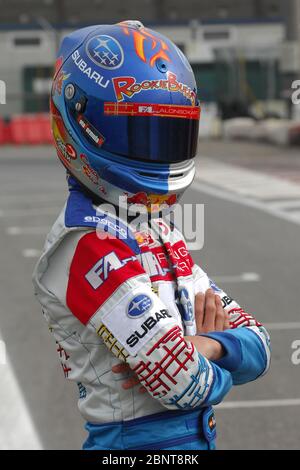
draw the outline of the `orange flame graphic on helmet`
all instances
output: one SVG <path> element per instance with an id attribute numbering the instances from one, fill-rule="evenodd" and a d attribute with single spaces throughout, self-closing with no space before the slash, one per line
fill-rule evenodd
<path id="1" fill-rule="evenodd" d="M 159 58 L 163 59 L 170 63 L 171 60 L 166 52 L 170 50 L 169 49 L 168 45 L 161 39 L 153 35 L 149 32 L 142 28 L 138 30 L 133 30 L 124 25 L 120 24 L 123 28 L 123 31 L 128 37 L 132 31 L 134 41 L 134 45 L 137 56 L 144 62 L 147 63 L 147 59 L 145 53 L 145 41 L 149 38 L 152 42 L 151 49 L 155 52 L 150 58 L 149 63 L 152 68 L 155 63 L 155 61 Z M 156 52 L 154 51 L 159 48 Z"/>

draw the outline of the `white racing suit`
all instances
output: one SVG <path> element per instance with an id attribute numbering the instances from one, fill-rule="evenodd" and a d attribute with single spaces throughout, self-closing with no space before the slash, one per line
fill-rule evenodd
<path id="1" fill-rule="evenodd" d="M 84 449 L 210 449 L 215 447 L 216 430 L 212 405 L 221 402 L 232 386 L 254 380 L 266 372 L 269 366 L 270 354 L 268 333 L 251 315 L 245 313 L 238 304 L 214 284 L 200 267 L 194 264 L 181 234 L 160 219 L 152 222 L 150 233 L 132 233 L 127 223 L 118 218 L 99 212 L 90 199 L 77 189 L 73 189 L 65 206 L 47 238 L 43 253 L 35 269 L 34 280 L 36 294 L 43 308 L 43 314 L 56 340 L 57 349 L 65 377 L 77 383 L 79 391 L 78 408 L 87 422 L 88 437 Z M 207 334 L 223 345 L 225 355 L 220 361 L 212 362 L 203 357 L 183 335 L 195 335 L 194 299 L 197 292 L 205 292 L 211 286 L 222 299 L 224 307 L 230 315 L 231 329 L 224 332 Z M 112 366 L 123 361 L 127 362 L 137 375 L 148 393 L 140 393 L 139 386 L 125 391 L 121 385 L 128 375 L 112 373 Z"/>

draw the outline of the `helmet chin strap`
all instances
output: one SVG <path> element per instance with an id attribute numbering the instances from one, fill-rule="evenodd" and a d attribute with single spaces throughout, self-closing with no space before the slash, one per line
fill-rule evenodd
<path id="1" fill-rule="evenodd" d="M 125 207 L 112 203 L 105 200 L 96 194 L 84 185 L 67 170 L 66 175 L 70 191 L 80 191 L 86 195 L 92 201 L 93 205 L 98 206 L 105 205 L 109 204 L 113 206 L 115 213 L 118 217 L 122 218 L 130 223 L 133 223 L 135 219 L 139 223 L 148 223 L 152 220 L 166 217 L 167 215 L 171 214 L 170 221 L 173 213 L 171 205 L 170 207 L 161 208 L 157 211 L 145 210 L 141 211 L 137 210 L 139 209 L 133 210 L 134 203 Z M 148 206 L 144 206 L 145 208 Z"/>
<path id="2" fill-rule="evenodd" d="M 75 176 L 71 174 L 69 170 L 67 170 L 66 173 L 66 178 L 68 183 L 69 191 L 75 190 L 83 192 L 87 197 L 91 199 L 94 205 L 98 206 L 101 204 L 107 203 L 107 201 L 106 201 L 96 194 L 86 186 L 78 180 Z"/>

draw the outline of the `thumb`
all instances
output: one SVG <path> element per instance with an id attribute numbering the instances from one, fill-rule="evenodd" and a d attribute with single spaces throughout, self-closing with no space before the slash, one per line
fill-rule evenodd
<path id="1" fill-rule="evenodd" d="M 115 373 L 124 373 L 129 371 L 130 369 L 129 365 L 125 363 L 119 363 L 121 364 L 114 365 L 111 370 Z"/>

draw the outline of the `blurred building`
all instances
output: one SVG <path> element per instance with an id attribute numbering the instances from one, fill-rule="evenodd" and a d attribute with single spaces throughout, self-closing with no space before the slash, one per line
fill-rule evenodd
<path id="1" fill-rule="evenodd" d="M 282 90 L 279 64 L 281 47 L 285 36 L 283 20 L 285 0 L 128 0 L 124 3 L 117 0 L 36 0 L 0 0 L 0 79 L 7 83 L 7 105 L 0 108 L 0 114 L 5 115 L 22 112 L 43 111 L 48 108 L 48 95 L 56 50 L 61 37 L 71 30 L 88 24 L 113 23 L 125 19 L 140 19 L 145 25 L 154 27 L 174 40 L 186 54 L 193 65 L 199 88 L 200 99 L 205 102 L 219 103 L 225 114 L 227 107 L 255 102 L 275 102 L 280 99 Z"/>
<path id="2" fill-rule="evenodd" d="M 127 19 L 131 18 L 133 13 L 142 15 L 144 22 L 185 22 L 195 18 L 200 21 L 233 20 L 255 20 L 279 18 L 283 12 L 285 2 L 278 0 L 152 0 L 128 0 L 124 2 L 110 0 L 87 0 L 83 3 L 79 0 L 0 0 L 1 10 L 0 24 L 7 26 L 30 24 L 34 23 L 34 16 L 41 16 L 54 24 L 67 24 L 71 26 L 90 23 L 91 19 L 112 22 L 117 21 L 121 18 Z M 35 12 L 33 17 L 30 12 Z"/>

